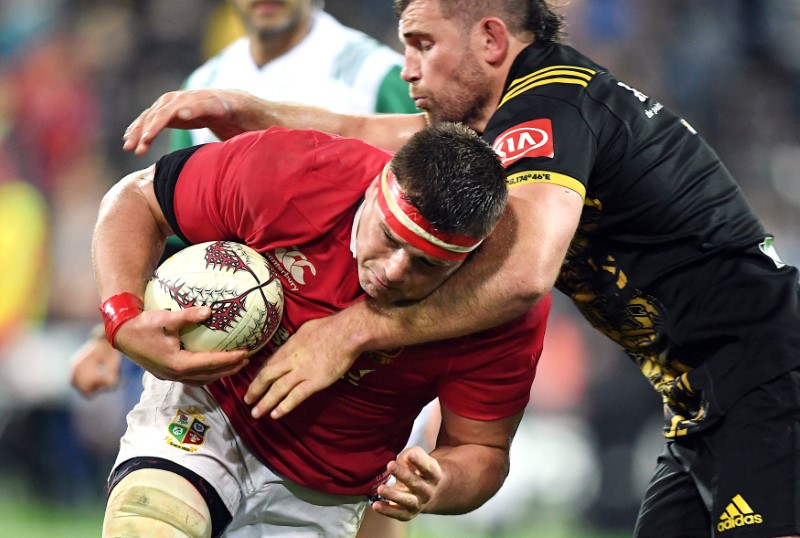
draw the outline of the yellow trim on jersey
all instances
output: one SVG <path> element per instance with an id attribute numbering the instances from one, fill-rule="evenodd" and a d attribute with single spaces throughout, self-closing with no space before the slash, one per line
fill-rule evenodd
<path id="1" fill-rule="evenodd" d="M 582 78 L 588 81 L 596 74 L 596 70 L 576 66 L 560 65 L 555 65 L 534 72 L 514 80 L 509 86 L 509 91 L 513 91 L 515 87 L 523 84 L 533 79 L 540 79 L 546 76 L 569 74 Z"/>
<path id="2" fill-rule="evenodd" d="M 586 189 L 584 185 L 576 179 L 566 175 L 548 171 L 524 171 L 509 175 L 506 179 L 507 188 L 512 188 L 517 186 L 535 183 L 549 183 L 559 185 L 574 191 L 584 199 L 586 195 Z"/>
<path id="3" fill-rule="evenodd" d="M 559 66 L 548 67 L 514 80 L 510 85 L 508 91 L 503 97 L 498 107 L 499 108 L 508 101 L 529 89 L 547 84 L 555 83 L 574 84 L 586 87 L 591 80 L 596 71 L 587 68 L 572 66 Z"/>

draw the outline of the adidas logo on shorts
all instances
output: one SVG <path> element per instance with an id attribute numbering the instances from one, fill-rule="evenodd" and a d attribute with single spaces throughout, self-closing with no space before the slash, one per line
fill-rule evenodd
<path id="1" fill-rule="evenodd" d="M 755 525 L 763 523 L 763 519 L 760 514 L 756 514 L 740 494 L 737 494 L 728 505 L 720 517 L 720 520 L 717 526 L 718 532 L 722 532 L 747 525 Z"/>

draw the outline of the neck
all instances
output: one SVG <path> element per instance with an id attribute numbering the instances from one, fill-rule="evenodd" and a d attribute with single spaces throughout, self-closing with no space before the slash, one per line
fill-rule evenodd
<path id="1" fill-rule="evenodd" d="M 484 95 L 482 104 L 478 110 L 474 113 L 474 119 L 469 122 L 471 128 L 480 133 L 484 132 L 487 124 L 496 111 L 497 107 L 503 96 L 507 79 L 514 61 L 519 54 L 528 44 L 514 40 L 512 40 L 507 54 L 503 56 L 502 60 L 490 65 L 487 80 L 488 91 Z"/>

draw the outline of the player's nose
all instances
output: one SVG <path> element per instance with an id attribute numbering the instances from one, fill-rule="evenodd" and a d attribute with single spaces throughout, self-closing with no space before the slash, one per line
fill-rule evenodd
<path id="1" fill-rule="evenodd" d="M 404 81 L 410 83 L 419 80 L 420 76 L 419 63 L 414 55 L 415 51 L 410 47 L 406 47 L 403 64 L 400 75 Z"/>
<path id="2" fill-rule="evenodd" d="M 411 266 L 411 260 L 409 255 L 402 249 L 397 249 L 384 261 L 384 271 L 387 282 L 391 284 L 396 284 L 400 283 L 406 278 Z"/>

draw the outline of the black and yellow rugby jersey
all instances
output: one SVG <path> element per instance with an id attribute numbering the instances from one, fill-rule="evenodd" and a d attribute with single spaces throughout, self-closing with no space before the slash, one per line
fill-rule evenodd
<path id="1" fill-rule="evenodd" d="M 680 435 L 713 421 L 703 419 L 724 409 L 752 387 L 800 364 L 799 337 L 797 329 L 793 342 L 786 342 L 785 329 L 766 328 L 771 312 L 750 311 L 751 293 L 764 295 L 764 301 L 793 301 L 782 315 L 797 320 L 797 273 L 785 267 L 784 287 L 757 288 L 766 278 L 735 269 L 723 278 L 728 266 L 739 267 L 752 248 L 770 249 L 770 240 L 732 177 L 713 150 L 689 124 L 650 97 L 616 79 L 609 72 L 566 45 L 533 45 L 525 49 L 513 63 L 500 104 L 487 126 L 483 137 L 493 145 L 507 168 L 510 189 L 540 182 L 556 183 L 584 196 L 583 215 L 555 287 L 570 296 L 593 326 L 620 344 L 664 398 L 669 416 L 667 436 Z M 777 263 L 757 252 L 768 270 L 777 270 Z M 743 302 L 743 287 L 751 289 Z"/>

